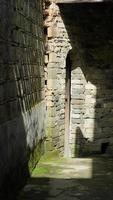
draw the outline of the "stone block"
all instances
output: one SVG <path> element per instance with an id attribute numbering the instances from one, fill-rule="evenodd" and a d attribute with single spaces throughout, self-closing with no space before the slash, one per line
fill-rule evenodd
<path id="1" fill-rule="evenodd" d="M 71 114 L 71 118 L 74 119 L 80 119 L 81 118 L 81 114 Z"/>
<path id="2" fill-rule="evenodd" d="M 85 115 L 84 113 L 84 118 L 90 118 L 94 119 L 98 116 L 96 115 L 95 114 L 95 109 L 91 109 L 93 108 L 89 109 L 85 108 L 87 109 L 84 111 Z"/>
<path id="3" fill-rule="evenodd" d="M 85 104 L 80 103 L 82 104 L 76 104 L 76 100 L 79 100 L 79 98 L 77 99 L 72 99 L 71 101 L 71 105 L 73 109 L 80 109 L 78 108 L 82 109 L 84 105 Z"/>
<path id="4" fill-rule="evenodd" d="M 54 62 L 54 64 L 57 60 L 57 56 L 54 52 L 50 52 L 52 53 L 49 53 L 49 62 L 52 63 Z"/>
<path id="5" fill-rule="evenodd" d="M 45 55 L 44 60 L 44 61 L 46 65 L 49 61 L 48 55 Z"/>
<path id="6" fill-rule="evenodd" d="M 48 71 L 50 68 L 54 68 L 58 69 L 59 64 L 55 62 L 55 60 L 52 61 L 54 62 L 49 62 L 47 66 Z"/>
<path id="7" fill-rule="evenodd" d="M 49 38 L 54 37 L 54 28 L 52 27 L 48 27 L 47 32 L 48 39 Z"/>
<path id="8" fill-rule="evenodd" d="M 83 87 L 84 83 L 84 80 L 80 80 L 75 78 L 76 79 L 72 79 L 71 82 L 72 86 L 78 85 L 82 85 Z"/>
<path id="9" fill-rule="evenodd" d="M 80 108 L 76 109 L 78 108 L 74 109 L 72 107 L 71 113 L 74 114 L 78 114 L 82 113 L 82 109 L 78 109 Z"/>
<path id="10" fill-rule="evenodd" d="M 92 107 L 96 105 L 96 98 L 87 98 L 87 95 L 85 98 L 85 104 L 87 105 L 92 104 Z"/>
<path id="11" fill-rule="evenodd" d="M 62 130 L 64 134 L 65 126 L 63 123 L 62 126 L 61 124 L 59 128 L 60 132 L 59 135 L 60 133 L 63 134 L 61 132 Z"/>
<path id="12" fill-rule="evenodd" d="M 48 79 L 56 79 L 57 78 L 57 74 L 58 70 L 56 69 L 49 69 L 48 72 Z"/>
<path id="13" fill-rule="evenodd" d="M 48 79 L 47 85 L 48 89 L 57 89 L 58 87 L 58 80 L 56 79 Z"/>
<path id="14" fill-rule="evenodd" d="M 87 128 L 89 128 L 94 129 L 95 125 L 95 119 L 88 118 L 90 119 L 85 119 L 84 127 Z"/>
<path id="15" fill-rule="evenodd" d="M 54 102 L 50 101 L 47 100 L 47 107 L 53 107 L 54 106 Z"/>
<path id="16" fill-rule="evenodd" d="M 74 99 L 73 97 L 72 102 L 76 105 L 84 105 L 84 100 L 82 99 Z"/>
<path id="17" fill-rule="evenodd" d="M 95 85 L 94 85 L 90 83 L 88 83 L 85 85 L 85 89 L 88 90 L 95 90 L 96 92 L 97 88 Z"/>
<path id="18" fill-rule="evenodd" d="M 72 118 L 71 122 L 73 123 L 71 124 L 81 124 L 82 122 L 83 121 L 79 118 L 75 119 L 76 118 Z"/>
<path id="19" fill-rule="evenodd" d="M 78 88 L 74 87 L 76 88 L 72 88 L 71 92 L 73 99 L 75 95 L 76 98 L 76 95 L 84 94 L 84 88 Z"/>
<path id="20" fill-rule="evenodd" d="M 48 27 L 48 33 L 47 34 L 48 38 L 54 38 L 58 36 L 58 32 L 59 32 L 57 28 L 55 27 Z"/>
<path id="21" fill-rule="evenodd" d="M 50 107 L 49 109 L 48 107 L 48 117 L 55 117 L 56 113 L 55 108 L 54 107 Z"/>
<path id="22" fill-rule="evenodd" d="M 60 147 L 64 146 L 64 136 L 62 134 L 59 138 L 58 147 Z"/>

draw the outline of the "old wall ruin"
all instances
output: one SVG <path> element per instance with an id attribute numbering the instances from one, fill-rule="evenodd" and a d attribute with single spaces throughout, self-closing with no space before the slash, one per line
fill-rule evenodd
<path id="1" fill-rule="evenodd" d="M 73 157 L 77 155 L 80 156 L 87 153 L 113 153 L 113 61 L 112 57 L 113 51 L 113 30 L 112 25 L 113 15 L 112 10 L 113 6 L 112 3 L 78 4 L 62 4 L 56 5 L 55 3 L 51 3 L 47 8 L 46 13 L 46 18 L 45 23 L 47 36 L 46 41 L 46 54 L 45 58 L 47 79 L 46 84 L 47 92 L 46 92 L 48 115 L 48 124 L 47 131 L 50 151 L 53 147 L 59 149 L 62 153 L 66 150 L 68 155 Z M 70 124 L 68 133 L 65 132 L 67 113 L 65 112 L 66 78 L 66 62 L 67 54 L 70 58 L 71 78 L 70 107 Z"/>
<path id="2" fill-rule="evenodd" d="M 29 175 L 36 163 L 38 161 L 43 149 L 44 129 L 45 118 L 44 85 L 44 59 L 43 52 L 44 54 L 43 43 L 43 31 L 42 2 L 41 0 L 37 1 L 34 0 L 30 1 L 22 1 L 24 0 L 16 1 L 8 1 L 2 0 L 0 3 L 0 156 L 1 160 L 0 165 L 0 198 L 5 199 L 2 195 L 6 194 L 10 199 L 10 195 L 12 192 L 15 196 L 16 191 L 23 185 L 26 179 Z"/>
<path id="3" fill-rule="evenodd" d="M 61 150 L 59 151 L 63 153 L 64 145 L 64 138 L 65 122 L 64 124 L 65 118 L 65 68 L 65 64 L 66 56 L 70 48 L 71 48 L 69 42 L 68 35 L 63 22 L 60 15 L 58 6 L 56 4 L 52 3 L 50 6 L 45 9 L 45 28 L 47 33 L 46 38 L 46 45 L 45 66 L 45 76 L 47 81 L 46 82 L 46 93 L 47 107 L 47 111 L 48 115 L 47 120 L 46 134 L 48 138 L 47 137 L 46 145 L 48 150 L 51 150 L 55 148 Z"/>

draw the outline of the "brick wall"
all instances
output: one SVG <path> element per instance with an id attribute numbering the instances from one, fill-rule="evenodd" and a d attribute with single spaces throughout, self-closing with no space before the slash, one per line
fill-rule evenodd
<path id="1" fill-rule="evenodd" d="M 42 28 L 43 24 L 42 13 L 42 1 L 34 1 L 36 0 L 28 1 L 22 1 L 24 0 L 14 1 L 10 0 L 10 1 L 1 0 L 0 3 L 0 156 L 1 160 L 0 165 L 0 193 L 1 195 L 5 192 L 6 195 L 8 190 L 10 194 L 11 192 L 15 193 L 17 188 L 18 190 L 21 185 L 32 170 L 40 156 L 43 147 L 44 129 L 45 112 L 44 93 L 44 81 L 43 48 L 43 32 Z"/>

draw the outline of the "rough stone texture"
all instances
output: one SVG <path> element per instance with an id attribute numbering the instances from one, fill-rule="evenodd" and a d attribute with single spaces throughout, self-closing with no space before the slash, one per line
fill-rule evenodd
<path id="1" fill-rule="evenodd" d="M 45 23 L 45 28 L 47 29 L 46 48 L 46 58 L 48 55 L 48 62 L 46 62 L 47 58 L 45 61 L 46 65 L 45 66 L 45 70 L 47 73 L 46 97 L 47 101 L 47 111 L 48 115 L 47 120 L 47 125 L 46 130 L 47 136 L 46 145 L 48 150 L 51 150 L 55 148 L 59 150 L 62 154 L 63 153 L 64 143 L 64 133 L 65 125 L 64 127 L 65 115 L 64 117 L 65 109 L 65 101 L 64 103 L 65 95 L 65 61 L 67 53 L 71 47 L 70 48 L 70 43 L 68 37 L 67 31 L 66 30 L 62 19 L 60 13 L 58 6 L 53 3 L 50 6 L 45 9 L 46 16 Z"/>
<path id="2" fill-rule="evenodd" d="M 73 156 L 77 155 L 80 156 L 85 153 L 105 153 L 103 152 L 113 153 L 113 85 L 113 36 L 113 30 L 112 25 L 113 15 L 112 11 L 113 7 L 112 3 L 78 4 L 59 4 L 59 6 L 52 3 L 49 7 L 45 23 L 48 29 L 49 38 L 46 45 L 49 56 L 47 67 L 48 78 L 47 83 L 47 91 L 48 113 L 52 113 L 48 115 L 48 127 L 53 127 L 52 132 L 53 132 L 51 141 L 53 146 L 55 135 L 57 139 L 56 147 L 60 140 L 59 133 L 63 138 L 64 132 L 65 122 L 64 118 L 60 118 L 65 116 L 65 88 L 66 66 L 66 58 L 69 51 L 72 47 L 71 53 L 69 53 L 72 62 L 71 71 L 71 108 L 70 131 L 69 135 L 70 151 L 70 155 Z M 48 128 L 49 134 L 52 130 Z M 61 126 L 64 128 L 60 131 Z M 56 70 L 52 71 L 51 68 Z"/>
<path id="3" fill-rule="evenodd" d="M 21 0 L 15 1 L 10 0 L 10 1 L 1 0 L 0 3 L 0 160 L 1 158 L 0 167 L 0 199 L 5 199 L 4 194 L 8 195 L 9 199 L 11 193 L 15 194 L 18 189 L 23 185 L 26 178 L 35 165 L 41 154 L 43 145 L 44 131 L 45 110 L 44 95 L 44 80 L 43 47 L 43 35 L 42 28 L 43 24 L 42 13 L 42 2 L 33 0 L 34 1 L 25 1 Z M 38 148 L 38 152 L 34 150 Z"/>

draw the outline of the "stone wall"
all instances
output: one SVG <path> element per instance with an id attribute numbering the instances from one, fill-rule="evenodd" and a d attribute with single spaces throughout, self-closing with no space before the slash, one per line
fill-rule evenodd
<path id="1" fill-rule="evenodd" d="M 71 47 L 70 46 L 69 38 L 62 19 L 60 13 L 58 6 L 53 3 L 48 7 L 48 5 L 45 10 L 45 15 L 46 43 L 45 67 L 46 87 L 47 112 L 48 113 L 47 120 L 46 133 L 47 137 L 46 144 L 46 148 L 49 150 L 58 149 L 61 154 L 63 154 L 64 148 L 64 142 L 65 120 L 65 75 L 66 77 L 65 70 L 65 62 L 67 53 Z"/>
<path id="2" fill-rule="evenodd" d="M 47 36 L 48 34 L 47 49 L 49 59 L 47 66 L 48 79 L 47 82 L 47 92 L 48 112 L 49 113 L 48 120 L 50 120 L 52 129 L 48 129 L 51 140 L 56 142 L 56 147 L 60 139 L 59 135 L 60 133 L 65 141 L 64 135 L 65 121 L 60 118 L 62 109 L 63 116 L 65 116 L 65 88 L 66 66 L 66 58 L 69 51 L 71 48 L 70 60 L 71 58 L 71 103 L 70 130 L 68 140 L 70 151 L 70 156 L 74 156 L 76 155 L 80 156 L 87 153 L 113 153 L 113 111 L 112 113 L 113 105 L 113 88 L 112 84 L 113 72 L 113 61 L 112 57 L 113 51 L 112 37 L 113 33 L 112 24 L 113 17 L 112 10 L 113 6 L 112 3 L 78 4 L 62 4 L 56 5 L 53 3 L 49 6 L 46 22 L 48 29 Z M 58 111 L 55 100 L 56 98 L 62 107 Z M 57 71 L 53 79 L 53 74 L 50 74 L 52 69 Z M 60 125 L 64 126 L 63 130 L 60 132 Z M 55 141 L 55 139 L 54 135 L 56 135 L 57 140 Z M 48 111 L 52 108 L 51 112 Z"/>
<path id="3" fill-rule="evenodd" d="M 44 82 L 43 41 L 43 32 L 42 28 L 43 24 L 42 11 L 42 1 L 34 1 L 36 0 L 28 1 L 22 1 L 24 0 L 14 1 L 10 0 L 10 1 L 1 0 L 0 3 L 0 156 L 1 160 L 0 165 L 0 199 L 6 199 L 2 195 L 6 194 L 10 199 L 10 195 L 12 192 L 15 196 L 16 191 L 23 185 L 26 179 L 29 175 L 36 163 L 38 161 L 43 149 L 44 129 L 45 112 L 44 91 Z"/>

